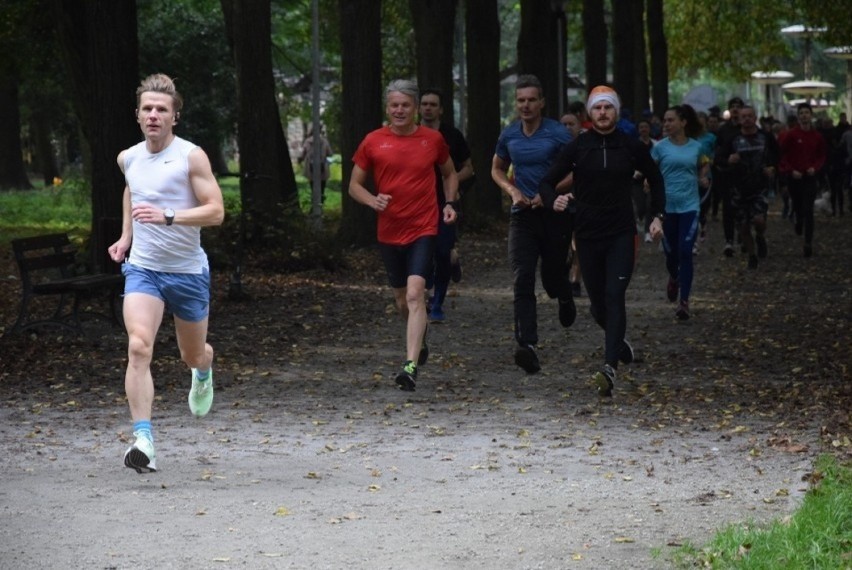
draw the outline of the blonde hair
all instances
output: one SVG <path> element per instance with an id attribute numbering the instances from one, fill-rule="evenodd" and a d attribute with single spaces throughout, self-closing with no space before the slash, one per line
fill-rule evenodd
<path id="1" fill-rule="evenodd" d="M 172 96 L 174 108 L 173 110 L 177 115 L 183 107 L 183 99 L 176 89 L 174 82 L 170 77 L 164 74 L 152 74 L 143 79 L 136 91 L 137 102 L 138 107 L 143 92 L 153 92 L 162 93 Z"/>

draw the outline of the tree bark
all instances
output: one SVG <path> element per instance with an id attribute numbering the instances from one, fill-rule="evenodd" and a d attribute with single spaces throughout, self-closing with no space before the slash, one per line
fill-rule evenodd
<path id="1" fill-rule="evenodd" d="M 663 0 L 647 0 L 647 25 L 650 50 L 651 72 L 651 91 L 653 99 L 652 110 L 658 115 L 662 115 L 669 106 L 668 89 L 669 80 L 668 75 L 668 51 L 664 28 L 664 21 Z"/>
<path id="2" fill-rule="evenodd" d="M 339 236 L 343 242 L 358 245 L 368 245 L 376 242 L 376 219 L 375 212 L 349 198 L 347 192 L 352 169 L 352 158 L 358 145 L 369 132 L 381 126 L 383 120 L 381 25 L 381 2 L 377 0 L 339 0 L 341 28 L 342 95 L 341 102 L 343 110 L 341 129 L 341 151 L 343 166 L 342 191 L 342 213 Z"/>
<path id="3" fill-rule="evenodd" d="M 443 94 L 444 100 L 442 122 L 455 126 L 453 100 L 454 92 L 453 69 L 455 18 L 457 0 L 408 0 L 414 26 L 416 63 L 417 63 L 417 82 L 421 91 L 427 88 L 438 88 Z"/>
<path id="4" fill-rule="evenodd" d="M 53 11 L 55 15 L 62 56 L 70 77 L 70 91 L 86 145 L 84 170 L 91 181 L 92 211 L 91 253 L 93 266 L 99 269 L 110 269 L 115 266 L 105 251 L 117 237 L 115 220 L 122 216 L 122 200 L 125 181 L 115 161 L 118 152 L 140 141 L 140 133 L 132 112 L 136 105 L 135 90 L 138 83 L 138 56 L 136 6 L 135 0 L 116 2 L 112 0 L 53 0 Z"/>
<path id="5" fill-rule="evenodd" d="M 604 0 L 583 0 L 583 12 L 582 16 L 585 51 L 586 85 L 588 90 L 607 82 L 607 51 L 608 47 L 606 22 L 604 15 Z"/>
<path id="6" fill-rule="evenodd" d="M 549 1 L 541 0 L 521 0 L 521 28 L 517 44 L 518 74 L 532 74 L 538 77 L 543 86 L 545 99 L 544 115 L 558 119 L 559 101 L 565 95 L 559 93 L 559 73 L 565 74 L 565 69 L 560 70 L 558 50 L 565 47 L 558 45 L 557 14 L 552 9 Z"/>
<path id="7" fill-rule="evenodd" d="M 635 82 L 633 67 L 635 62 L 633 52 L 634 44 L 634 36 L 638 31 L 632 18 L 633 12 L 631 5 L 635 0 L 612 0 L 613 22 L 612 36 L 613 56 L 613 84 L 620 97 L 622 109 L 635 110 Z"/>
<path id="8" fill-rule="evenodd" d="M 466 0 L 465 22 L 468 77 L 468 138 L 476 180 L 474 188 L 463 196 L 463 208 L 465 224 L 473 226 L 483 225 L 502 217 L 502 195 L 490 175 L 495 146 L 500 133 L 500 76 L 499 61 L 500 31 L 497 0 Z"/>
<path id="9" fill-rule="evenodd" d="M 281 124 L 272 69 L 271 10 L 270 0 L 220 0 L 233 53 L 237 80 L 238 118 L 238 144 L 240 160 L 240 187 L 247 245 L 254 246 L 285 243 L 294 222 L 302 219 L 298 206 L 297 186 L 291 160 Z"/>
<path id="10" fill-rule="evenodd" d="M 17 82 L 12 77 L 0 77 L 0 126 L 0 169 L 0 190 L 11 189 L 31 189 L 32 187 L 27 175 L 23 157 L 23 150 L 21 142 L 21 129 Z"/>
<path id="11" fill-rule="evenodd" d="M 631 51 L 633 55 L 634 97 L 634 113 L 633 118 L 634 122 L 640 118 L 642 111 L 650 107 L 650 94 L 649 85 L 645 27 L 645 0 L 636 0 L 630 3 L 632 11 L 631 17 L 634 23 L 633 44 Z"/>

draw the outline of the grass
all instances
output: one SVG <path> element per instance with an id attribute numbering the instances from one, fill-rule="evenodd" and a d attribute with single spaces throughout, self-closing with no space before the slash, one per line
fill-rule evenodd
<path id="1" fill-rule="evenodd" d="M 0 243 L 7 243 L 16 238 L 54 232 L 68 232 L 72 234 L 88 234 L 91 224 L 91 200 L 88 184 L 78 179 L 67 179 L 56 185 L 32 190 L 16 190 L 0 192 Z M 239 178 L 225 177 L 219 180 L 227 212 L 232 215 L 240 212 L 240 201 Z M 339 217 L 342 199 L 340 178 L 332 177 L 328 184 L 323 212 L 324 216 Z M 307 214 L 311 211 L 311 190 L 306 178 L 296 175 L 301 210 Z"/>
<path id="2" fill-rule="evenodd" d="M 749 523 L 731 525 L 718 532 L 709 543 L 699 548 L 689 545 L 682 546 L 673 553 L 672 559 L 677 568 L 697 568 L 756 570 L 799 569 L 852 569 L 852 464 L 843 464 L 830 455 L 818 458 L 812 480 L 812 487 L 807 493 L 801 506 L 790 516 L 763 526 Z"/>

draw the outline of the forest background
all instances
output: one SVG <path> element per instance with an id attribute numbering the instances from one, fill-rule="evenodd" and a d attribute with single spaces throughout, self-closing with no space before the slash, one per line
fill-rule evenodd
<path id="1" fill-rule="evenodd" d="M 54 187 L 54 192 L 77 192 L 90 215 L 92 269 L 109 264 L 102 253 L 115 237 L 124 183 L 114 161 L 117 152 L 141 139 L 133 114 L 135 89 L 142 76 L 158 71 L 174 76 L 187 102 L 178 133 L 205 148 L 224 186 L 238 189 L 228 204 L 231 215 L 223 231 L 213 234 L 214 263 L 240 264 L 242 256 L 260 249 L 283 265 L 307 260 L 334 261 L 333 244 L 367 245 L 374 242 L 374 212 L 343 199 L 339 208 L 298 207 L 299 176 L 293 162 L 314 106 L 310 87 L 318 83 L 320 119 L 338 156 L 335 183 L 348 180 L 350 157 L 363 136 L 383 122 L 382 88 L 388 80 L 405 76 L 453 94 L 454 106 L 446 105 L 444 120 L 461 128 L 468 138 L 477 175 L 475 187 L 464 196 L 465 225 L 475 229 L 502 218 L 504 205 L 488 174 L 496 137 L 512 116 L 511 84 L 517 73 L 534 73 L 544 81 L 548 115 L 558 116 L 570 99 L 585 99 L 585 86 L 611 82 L 635 116 L 647 108 L 659 114 L 697 84 L 715 85 L 721 104 L 733 92 L 759 98 L 759 88 L 752 93 L 747 79 L 754 70 L 801 69 L 805 51 L 810 52 L 812 77 L 844 85 L 844 62 L 824 56 L 823 47 L 852 44 L 852 17 L 842 1 L 771 0 L 700 2 L 696 0 L 317 0 L 318 67 L 315 76 L 311 0 L 1 0 L 0 51 L 0 190 Z M 812 41 L 782 36 L 781 27 L 801 23 L 824 31 Z M 15 226 L 10 209 L 0 212 L 0 226 Z"/>

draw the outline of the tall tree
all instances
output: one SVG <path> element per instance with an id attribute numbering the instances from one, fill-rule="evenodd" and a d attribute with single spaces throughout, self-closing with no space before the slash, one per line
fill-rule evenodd
<path id="1" fill-rule="evenodd" d="M 650 106 L 650 94 L 647 57 L 646 40 L 645 7 L 645 0 L 636 0 L 629 5 L 632 11 L 631 18 L 636 27 L 633 36 L 633 45 L 631 49 L 633 56 L 634 93 L 633 93 L 635 117 L 637 120 L 642 111 Z"/>
<path id="2" fill-rule="evenodd" d="M 668 52 L 667 41 L 664 29 L 664 19 L 663 0 L 647 0 L 647 26 L 651 68 L 651 90 L 653 99 L 652 110 L 660 116 L 669 107 L 668 88 L 669 81 Z"/>
<path id="3" fill-rule="evenodd" d="M 467 98 L 471 103 L 468 107 L 468 137 L 476 179 L 475 190 L 463 196 L 465 221 L 475 224 L 498 219 L 502 214 L 502 194 L 493 181 L 490 174 L 495 145 L 500 133 L 500 31 L 497 0 L 466 0 L 465 21 L 466 52 L 468 75 L 468 87 Z"/>
<path id="4" fill-rule="evenodd" d="M 375 212 L 349 199 L 346 193 L 352 168 L 351 159 L 364 136 L 381 125 L 383 114 L 382 94 L 381 3 L 375 0 L 340 0 L 342 81 L 343 85 L 341 107 L 346 110 L 342 117 L 341 134 L 341 154 L 343 158 L 343 184 L 342 216 L 339 234 L 344 243 L 367 245 L 375 242 Z"/>
<path id="5" fill-rule="evenodd" d="M 583 12 L 582 17 L 585 52 L 586 86 L 590 89 L 607 81 L 607 51 L 608 41 L 607 28 L 605 19 L 604 0 L 583 0 Z"/>
<path id="6" fill-rule="evenodd" d="M 295 177 L 277 106 L 271 54 L 271 15 L 270 0 L 220 0 L 234 57 L 237 81 L 238 117 L 238 142 L 240 157 L 241 200 L 245 224 L 245 236 L 250 246 L 274 243 L 283 244 L 290 233 L 287 228 L 303 220 L 298 205 Z"/>
<path id="7" fill-rule="evenodd" d="M 559 74 L 566 71 L 559 69 L 560 58 L 558 54 L 560 49 L 564 50 L 564 46 L 560 46 L 558 42 L 559 37 L 556 14 L 548 0 L 521 0 L 521 29 L 517 40 L 518 73 L 536 75 L 543 84 L 546 104 L 544 111 L 545 116 L 558 118 L 559 101 L 566 96 L 559 93 L 560 79 Z"/>
<path id="8" fill-rule="evenodd" d="M 635 77 L 633 71 L 635 62 L 633 50 L 635 46 L 634 35 L 643 33 L 641 27 L 637 29 L 631 6 L 637 0 L 612 0 L 612 14 L 613 78 L 613 84 L 621 100 L 622 107 L 635 111 Z"/>
<path id="9" fill-rule="evenodd" d="M 4 16 L 0 25 L 0 50 L 4 54 L 0 62 L 0 189 L 28 189 L 32 187 L 27 175 L 23 157 L 23 150 L 21 140 L 21 120 L 19 100 L 19 86 L 21 73 L 24 66 L 22 55 L 28 46 L 26 34 L 19 33 L 27 28 L 26 23 L 30 20 L 32 3 L 23 3 L 10 0 L 1 0 L 0 7 Z"/>
<path id="10" fill-rule="evenodd" d="M 61 46 L 61 54 L 69 72 L 71 94 L 84 138 L 84 169 L 91 184 L 92 206 L 92 225 L 91 242 L 92 262 L 95 267 L 110 267 L 106 253 L 107 246 L 117 238 L 115 219 L 121 217 L 124 178 L 115 161 L 117 153 L 140 140 L 139 130 L 134 120 L 135 90 L 138 82 L 137 25 L 135 0 L 116 2 L 109 0 L 51 0 Z"/>
<path id="11" fill-rule="evenodd" d="M 417 82 L 420 89 L 438 87 L 443 93 L 447 102 L 452 101 L 454 92 L 453 71 L 453 57 L 456 5 L 458 0 L 409 0 L 415 35 L 417 70 Z M 449 104 L 444 105 L 443 122 L 454 126 L 454 112 L 453 105 Z"/>

